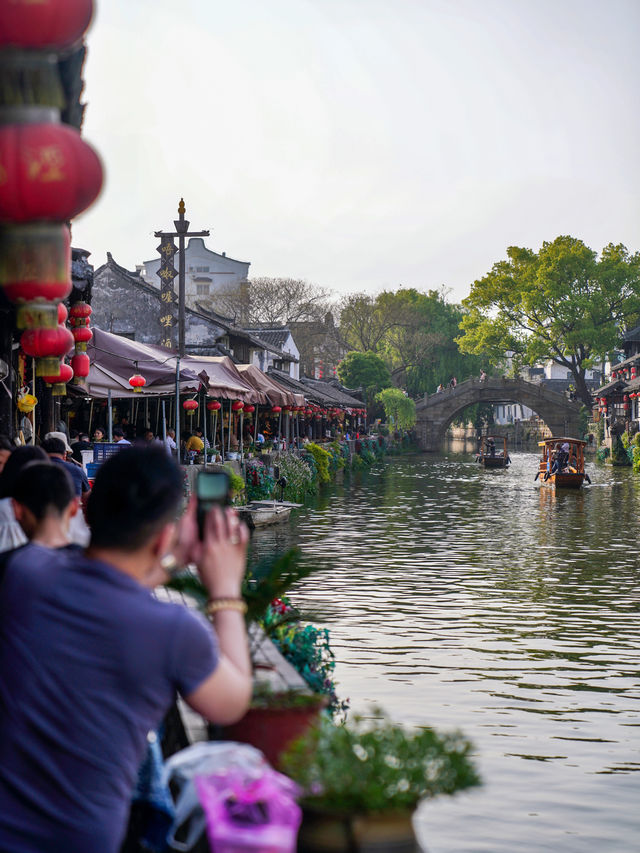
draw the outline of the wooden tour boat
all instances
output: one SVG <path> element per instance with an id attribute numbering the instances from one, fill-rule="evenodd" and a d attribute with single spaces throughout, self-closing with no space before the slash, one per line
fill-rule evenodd
<path id="1" fill-rule="evenodd" d="M 482 436 L 479 450 L 476 456 L 476 460 L 486 468 L 506 468 L 511 462 L 507 449 L 507 437 Z M 503 444 L 502 450 L 498 451 L 496 447 L 496 440 L 499 441 L 501 437 Z"/>
<path id="2" fill-rule="evenodd" d="M 584 462 L 584 449 L 586 442 L 578 439 L 565 437 L 552 437 L 539 442 L 542 452 L 538 470 L 535 479 L 539 478 L 542 484 L 557 487 L 579 489 L 585 481 L 591 483 L 589 476 L 585 473 Z M 554 463 L 560 454 L 560 468 Z"/>

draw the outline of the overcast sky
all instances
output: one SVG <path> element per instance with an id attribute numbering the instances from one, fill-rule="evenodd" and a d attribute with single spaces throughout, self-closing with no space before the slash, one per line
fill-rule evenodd
<path id="1" fill-rule="evenodd" d="M 87 41 L 85 137 L 97 147 L 106 167 L 106 184 L 99 201 L 73 224 L 73 243 L 90 251 L 96 268 L 111 250 L 116 261 L 129 268 L 156 255 L 155 229 L 170 228 L 180 196 L 184 196 L 192 229 L 211 229 L 208 247 L 251 264 L 251 275 L 301 277 L 339 292 L 412 286 L 423 290 L 445 286 L 456 301 L 514 244 L 535 248 L 563 233 L 579 237 L 597 251 L 612 240 L 639 250 L 640 197 L 639 162 L 640 1 L 636 0 L 267 0 L 101 0 Z"/>

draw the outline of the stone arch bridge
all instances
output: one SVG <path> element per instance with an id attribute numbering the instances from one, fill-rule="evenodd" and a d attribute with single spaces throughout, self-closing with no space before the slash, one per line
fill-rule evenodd
<path id="1" fill-rule="evenodd" d="M 545 423 L 553 435 L 578 437 L 580 403 L 568 400 L 565 395 L 552 391 L 537 383 L 531 383 L 519 378 L 489 377 L 485 380 L 469 379 L 460 383 L 455 388 L 424 398 L 416 403 L 417 424 L 416 431 L 421 449 L 428 451 L 437 451 L 442 446 L 447 428 L 455 417 L 468 406 L 479 403 L 520 403 L 534 411 Z"/>

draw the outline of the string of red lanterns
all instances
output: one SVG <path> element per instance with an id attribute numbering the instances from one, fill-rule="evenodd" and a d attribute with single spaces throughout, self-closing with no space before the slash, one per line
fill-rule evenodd
<path id="1" fill-rule="evenodd" d="M 16 306 L 16 326 L 23 331 L 21 345 L 24 352 L 36 360 L 36 375 L 43 377 L 57 395 L 73 376 L 78 383 L 88 376 L 90 363 L 85 348 L 92 335 L 88 327 L 88 313 L 75 317 L 72 307 L 70 323 L 73 334 L 64 325 L 68 313 L 62 303 L 71 291 L 71 246 L 67 222 L 90 205 L 101 191 L 103 173 L 99 157 L 74 128 L 62 123 L 53 97 L 48 105 L 15 105 L 6 114 L 0 129 L 0 173 L 3 185 L 0 197 L 0 284 L 8 300 Z M 0 48 L 15 48 L 15 70 L 27 78 L 34 68 L 51 80 L 50 92 L 59 91 L 56 54 L 79 41 L 90 22 L 93 10 L 93 0 L 0 0 Z M 70 366 L 61 360 L 75 345 L 75 352 Z"/>

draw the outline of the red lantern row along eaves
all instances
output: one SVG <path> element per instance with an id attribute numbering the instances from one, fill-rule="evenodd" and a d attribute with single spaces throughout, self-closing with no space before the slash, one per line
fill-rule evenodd
<path id="1" fill-rule="evenodd" d="M 88 207 L 96 198 L 102 186 L 103 170 L 98 155 L 75 128 L 62 123 L 56 98 L 59 87 L 57 58 L 80 41 L 92 17 L 93 1 L 87 0 L 0 0 L 0 47 L 15 71 L 17 79 L 28 78 L 33 62 L 42 63 L 43 75 L 51 77 L 49 86 L 40 86 L 40 93 L 52 92 L 49 102 L 14 104 L 0 120 L 0 286 L 8 300 L 16 306 L 16 328 L 24 330 L 21 341 L 24 352 L 36 360 L 36 375 L 51 379 L 56 393 L 74 374 L 74 382 L 81 382 L 89 375 L 89 360 L 85 350 L 92 334 L 88 326 L 88 315 L 76 322 L 72 307 L 69 324 L 73 332 L 64 327 L 67 311 L 61 304 L 71 291 L 71 251 L 68 221 Z M 61 359 L 76 346 L 71 365 L 64 364 Z"/>

